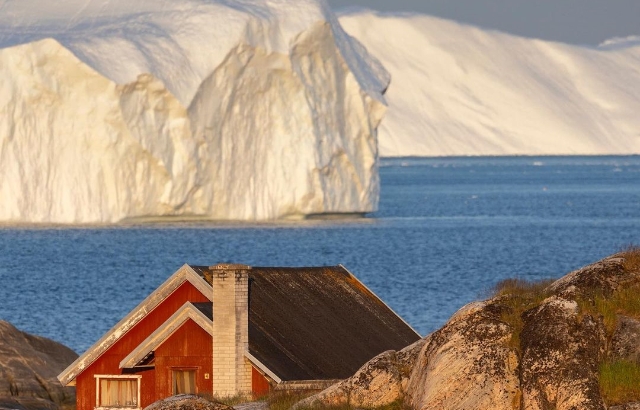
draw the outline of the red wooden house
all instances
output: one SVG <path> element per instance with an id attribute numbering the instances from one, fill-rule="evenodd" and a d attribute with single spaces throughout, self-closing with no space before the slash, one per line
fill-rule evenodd
<path id="1" fill-rule="evenodd" d="M 420 337 L 414 330 L 342 266 L 305 268 L 265 268 L 223 264 L 209 267 L 184 265 L 57 377 L 62 385 L 76 385 L 77 410 L 125 408 L 140 409 L 162 398 L 181 393 L 208 394 L 223 396 L 242 394 L 262 395 L 272 389 L 318 389 L 351 375 L 365 362 L 385 350 L 402 348 Z"/>

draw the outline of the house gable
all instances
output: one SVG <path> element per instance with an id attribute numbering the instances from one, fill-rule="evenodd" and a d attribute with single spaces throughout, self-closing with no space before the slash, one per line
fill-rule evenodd
<path id="1" fill-rule="evenodd" d="M 90 348 L 60 374 L 58 378 L 62 385 L 74 385 L 76 377 L 116 344 L 126 334 L 142 321 L 151 312 L 157 307 L 184 283 L 189 282 L 205 298 L 212 302 L 211 286 L 186 263 L 145 299 Z"/>
<path id="2" fill-rule="evenodd" d="M 212 338 L 210 333 L 192 319 L 187 319 L 170 335 L 157 346 L 154 352 L 155 382 L 154 380 L 156 399 L 168 397 L 181 392 L 174 390 L 174 372 L 192 372 L 196 390 L 191 392 L 198 394 L 212 394 L 213 385 L 211 376 L 212 368 Z"/>
<path id="3" fill-rule="evenodd" d="M 199 309 L 191 303 L 192 302 L 187 302 L 178 310 L 119 363 L 119 368 L 133 368 L 152 352 L 157 348 L 187 321 L 191 320 L 199 326 L 211 336 L 212 334 L 212 318 Z M 209 315 L 212 313 L 209 309 Z"/>

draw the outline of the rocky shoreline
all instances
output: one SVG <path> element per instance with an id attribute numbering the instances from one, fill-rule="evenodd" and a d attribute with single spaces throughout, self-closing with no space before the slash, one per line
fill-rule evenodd
<path id="1" fill-rule="evenodd" d="M 629 387 L 618 379 L 628 368 L 640 375 L 640 247 L 625 251 L 579 269 L 551 283 L 528 283 L 516 280 L 506 281 L 498 285 L 490 299 L 469 304 L 458 311 L 442 328 L 400 351 L 386 351 L 368 362 L 355 375 L 297 403 L 294 407 L 300 409 L 313 407 L 374 408 L 399 403 L 410 409 L 539 410 L 629 410 L 640 409 L 640 387 L 635 379 Z M 78 355 L 58 343 L 22 332 L 6 322 L 0 321 L 0 409 L 39 410 L 69 410 L 75 407 L 75 388 L 62 387 L 55 377 Z"/>
<path id="2" fill-rule="evenodd" d="M 504 283 L 490 300 L 471 303 L 458 311 L 445 326 L 413 345 L 399 352 L 385 352 L 366 364 L 353 377 L 299 403 L 298 408 L 314 405 L 350 405 L 356 407 L 378 407 L 402 400 L 407 407 L 414 409 L 482 410 L 519 409 L 595 410 L 640 408 L 639 398 L 603 385 L 604 372 L 608 364 L 623 363 L 640 368 L 640 249 L 633 248 L 575 271 L 550 284 L 531 284 L 515 281 Z"/>
<path id="3" fill-rule="evenodd" d="M 75 408 L 75 387 L 62 387 L 56 376 L 78 357 L 75 352 L 61 344 L 45 338 L 22 332 L 6 321 L 0 321 L 0 409 L 33 410 L 71 410 Z"/>

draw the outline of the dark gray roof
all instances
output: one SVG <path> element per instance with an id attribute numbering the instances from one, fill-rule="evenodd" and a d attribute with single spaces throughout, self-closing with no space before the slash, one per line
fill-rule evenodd
<path id="1" fill-rule="evenodd" d="M 212 303 L 208 302 L 195 302 L 197 303 L 192 303 L 196 309 L 197 309 L 205 315 L 208 319 L 213 320 L 213 307 Z"/>
<path id="2" fill-rule="evenodd" d="M 418 340 L 419 335 L 342 266 L 330 267 L 306 267 L 298 268 L 252 267 L 249 271 L 249 352 L 284 381 L 342 379 L 351 376 L 366 362 L 381 352 L 392 349 L 398 350 Z M 193 267 L 201 275 L 207 279 L 207 267 Z"/>

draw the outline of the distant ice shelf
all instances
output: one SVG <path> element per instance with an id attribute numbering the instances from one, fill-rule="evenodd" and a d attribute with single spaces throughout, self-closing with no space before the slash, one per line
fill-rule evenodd
<path id="1" fill-rule="evenodd" d="M 112 223 L 128 219 L 185 218 L 228 220 L 263 220 L 321 214 L 365 213 L 377 210 L 379 188 L 376 131 L 386 109 L 383 93 L 389 82 L 388 72 L 360 44 L 345 33 L 323 0 L 109 0 L 70 0 L 62 2 L 25 0 L 0 3 L 0 223 Z"/>
<path id="2" fill-rule="evenodd" d="M 579 155 L 640 154 L 640 36 L 609 40 L 595 49 L 519 37 L 423 15 L 386 15 L 368 11 L 360 11 L 339 17 L 340 22 L 347 32 L 360 40 L 374 56 L 378 57 L 391 74 L 392 80 L 386 96 L 389 108 L 379 131 L 380 155 L 385 156 L 545 155 Z"/>

